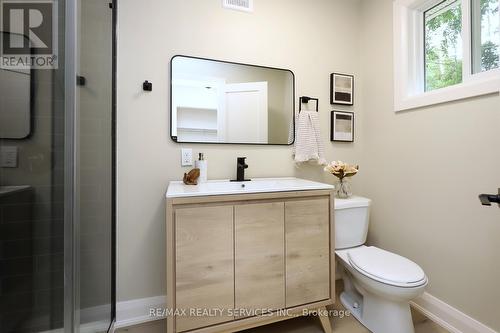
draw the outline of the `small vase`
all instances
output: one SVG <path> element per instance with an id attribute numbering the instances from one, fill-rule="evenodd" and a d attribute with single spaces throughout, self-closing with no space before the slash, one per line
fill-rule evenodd
<path id="1" fill-rule="evenodd" d="M 345 179 L 339 179 L 335 187 L 335 195 L 337 198 L 341 198 L 343 199 L 348 198 L 352 196 L 352 192 L 350 183 Z"/>

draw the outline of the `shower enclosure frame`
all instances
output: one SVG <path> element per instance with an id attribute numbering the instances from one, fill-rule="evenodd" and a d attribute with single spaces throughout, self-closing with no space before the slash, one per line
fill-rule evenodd
<path id="1" fill-rule="evenodd" d="M 78 182 L 76 169 L 79 165 L 78 160 L 78 142 L 79 136 L 77 122 L 77 114 L 78 110 L 77 101 L 77 67 L 79 56 L 77 28 L 79 15 L 78 0 L 66 0 L 64 14 L 64 67 L 64 77 L 65 99 L 64 105 L 65 115 L 65 135 L 64 160 L 65 164 L 64 177 L 64 288 L 64 333 L 79 332 L 80 319 L 79 315 L 80 309 L 79 302 L 80 298 L 79 291 L 79 267 L 80 259 L 79 255 L 80 221 L 80 197 L 78 191 Z M 110 324 L 107 331 L 113 333 L 116 316 L 116 57 L 117 53 L 116 38 L 117 14 L 117 0 L 110 0 L 109 4 L 112 11 L 112 76 L 111 80 L 112 88 L 111 102 L 112 126 L 111 130 L 112 152 L 112 177 L 111 184 L 112 188 L 111 227 L 111 285 Z"/>

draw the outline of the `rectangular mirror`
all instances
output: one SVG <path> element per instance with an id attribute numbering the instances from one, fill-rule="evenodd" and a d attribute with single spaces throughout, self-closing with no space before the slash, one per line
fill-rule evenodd
<path id="1" fill-rule="evenodd" d="M 174 56 L 171 60 L 171 89 L 170 93 L 171 119 L 171 138 L 177 143 L 218 143 L 288 145 L 293 143 L 294 135 L 294 73 L 288 70 L 184 56 Z"/>
<path id="2" fill-rule="evenodd" d="M 23 139 L 29 136 L 31 132 L 31 111 L 32 95 L 33 91 L 32 86 L 33 81 L 31 68 L 27 67 L 24 69 L 14 69 L 0 68 L 0 91 L 2 92 L 0 96 L 0 139 Z M 24 36 L 16 34 L 11 34 L 9 38 L 18 38 L 22 44 Z M 2 31 L 1 39 L 4 40 L 4 34 L 10 34 Z"/>

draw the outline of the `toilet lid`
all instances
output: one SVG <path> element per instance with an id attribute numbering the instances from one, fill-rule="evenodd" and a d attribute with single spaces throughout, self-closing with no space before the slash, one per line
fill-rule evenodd
<path id="1" fill-rule="evenodd" d="M 426 283 L 427 279 L 423 270 L 414 262 L 406 258 L 390 252 L 374 247 L 361 247 L 363 248 L 353 249 L 348 252 L 348 257 L 349 261 L 354 268 L 364 275 L 381 282 L 400 287 L 413 287 L 422 285 Z"/>

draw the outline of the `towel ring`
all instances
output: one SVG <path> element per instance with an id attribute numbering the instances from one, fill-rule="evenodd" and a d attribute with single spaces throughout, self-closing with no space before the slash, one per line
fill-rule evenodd
<path id="1" fill-rule="evenodd" d="M 302 103 L 306 104 L 311 100 L 316 101 L 316 112 L 318 112 L 318 108 L 319 100 L 318 98 L 314 98 L 306 96 L 303 96 L 299 98 L 299 114 L 301 110 L 301 107 Z"/>

